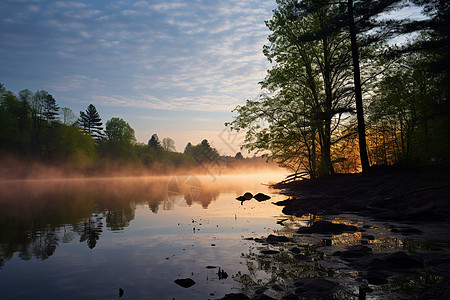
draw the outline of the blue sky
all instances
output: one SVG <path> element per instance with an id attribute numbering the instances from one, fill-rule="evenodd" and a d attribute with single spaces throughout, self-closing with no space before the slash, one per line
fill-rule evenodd
<path id="1" fill-rule="evenodd" d="M 239 149 L 237 144 L 231 148 L 223 143 L 223 123 L 232 119 L 231 110 L 237 105 L 256 97 L 260 91 L 258 82 L 264 78 L 268 64 L 261 51 L 268 34 L 264 21 L 270 18 L 276 5 L 274 0 L 235 0 L 123 1 L 102 1 L 1 0 L 0 8 L 0 81 L 10 90 L 16 93 L 22 89 L 45 90 L 53 95 L 61 107 L 69 107 L 77 114 L 91 103 L 96 106 L 104 122 L 112 117 L 122 117 L 135 129 L 138 141 L 147 142 L 154 132 L 161 138 L 168 137 L 174 138 L 178 151 L 182 151 L 188 141 L 199 143 L 204 137 L 225 154 Z"/>
<path id="2" fill-rule="evenodd" d="M 138 141 L 147 142 L 154 132 L 161 138 L 170 137 L 174 139 L 178 151 L 182 151 L 189 141 L 195 144 L 206 138 L 223 154 L 236 154 L 243 138 L 242 134 L 228 134 L 223 124 L 232 120 L 231 110 L 248 99 L 255 99 L 261 91 L 258 82 L 264 78 L 269 65 L 262 53 L 262 46 L 267 43 L 268 32 L 263 21 L 269 20 L 276 5 L 275 0 L 217 0 L 135 1 L 110 0 L 78 1 L 24 0 L 0 0 L 0 82 L 15 93 L 23 89 L 34 91 L 42 89 L 52 94 L 61 107 L 70 107 L 77 115 L 91 103 L 96 106 L 104 122 L 114 117 L 124 118 L 135 130 Z M 411 16 L 411 12 L 406 11 L 398 17 Z"/>

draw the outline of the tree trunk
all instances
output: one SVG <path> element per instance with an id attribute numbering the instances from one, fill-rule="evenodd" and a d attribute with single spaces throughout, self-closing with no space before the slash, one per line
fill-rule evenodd
<path id="1" fill-rule="evenodd" d="M 355 96 L 356 104 L 358 127 L 360 157 L 362 169 L 363 172 L 367 172 L 369 168 L 369 163 L 367 151 L 365 128 L 364 116 L 362 98 L 361 81 L 360 77 L 359 58 L 358 48 L 356 38 L 356 30 L 354 21 L 353 8 L 353 0 L 347 0 L 348 10 L 348 16 L 349 26 L 351 41 L 351 47 L 353 63 L 354 75 Z"/>

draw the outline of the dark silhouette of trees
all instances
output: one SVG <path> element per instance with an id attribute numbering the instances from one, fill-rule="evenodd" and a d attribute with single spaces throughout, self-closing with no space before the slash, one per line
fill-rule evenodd
<path id="1" fill-rule="evenodd" d="M 102 134 L 103 129 L 101 119 L 97 110 L 94 105 L 90 104 L 85 112 L 80 111 L 80 116 L 78 120 L 78 123 L 81 128 L 87 133 L 93 137 L 97 142 L 101 140 L 103 136 L 103 132 Z"/>
<path id="2" fill-rule="evenodd" d="M 48 160 L 49 150 L 49 146 L 50 140 L 54 126 L 53 126 L 55 122 L 57 119 L 59 108 L 55 100 L 52 95 L 49 94 L 45 97 L 44 102 L 44 107 L 43 116 L 45 117 L 46 125 L 46 132 L 47 130 L 46 136 L 45 157 L 46 160 Z"/>
<path id="3" fill-rule="evenodd" d="M 183 153 L 186 154 L 191 154 L 192 152 L 192 147 L 193 147 L 191 143 L 192 142 L 188 142 L 188 143 L 185 148 Z"/>
<path id="4" fill-rule="evenodd" d="M 157 134 L 153 134 L 148 142 L 148 146 L 153 149 L 160 149 L 162 148 L 161 143 Z"/>

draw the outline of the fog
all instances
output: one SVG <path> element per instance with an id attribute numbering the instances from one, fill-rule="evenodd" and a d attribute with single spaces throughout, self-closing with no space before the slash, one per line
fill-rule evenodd
<path id="1" fill-rule="evenodd" d="M 215 178 L 224 175 L 236 175 L 262 173 L 283 173 L 288 174 L 287 170 L 279 167 L 273 162 L 267 162 L 263 159 L 251 160 L 221 160 L 211 163 L 201 163 L 194 167 L 176 167 L 156 162 L 149 167 L 138 164 L 125 163 L 112 160 L 107 161 L 103 159 L 101 163 L 92 167 L 87 167 L 81 162 L 76 163 L 63 161 L 48 163 L 41 161 L 34 161 L 30 159 L 26 161 L 11 155 L 0 159 L 0 181 L 13 180 L 77 179 L 90 178 L 112 178 L 158 176 L 183 175 L 205 175 Z"/>

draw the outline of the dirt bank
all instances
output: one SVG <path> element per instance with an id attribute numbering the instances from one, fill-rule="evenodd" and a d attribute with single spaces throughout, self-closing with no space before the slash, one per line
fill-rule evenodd
<path id="1" fill-rule="evenodd" d="M 441 222 L 450 223 L 450 168 L 443 166 L 433 166 L 435 167 L 411 168 L 389 167 L 374 167 L 366 174 L 342 174 L 311 180 L 306 180 L 284 184 L 275 185 L 275 188 L 282 189 L 284 193 L 292 198 L 276 204 L 284 206 L 283 214 L 300 216 L 306 213 L 325 215 L 337 214 L 348 212 L 383 220 L 431 222 Z"/>

